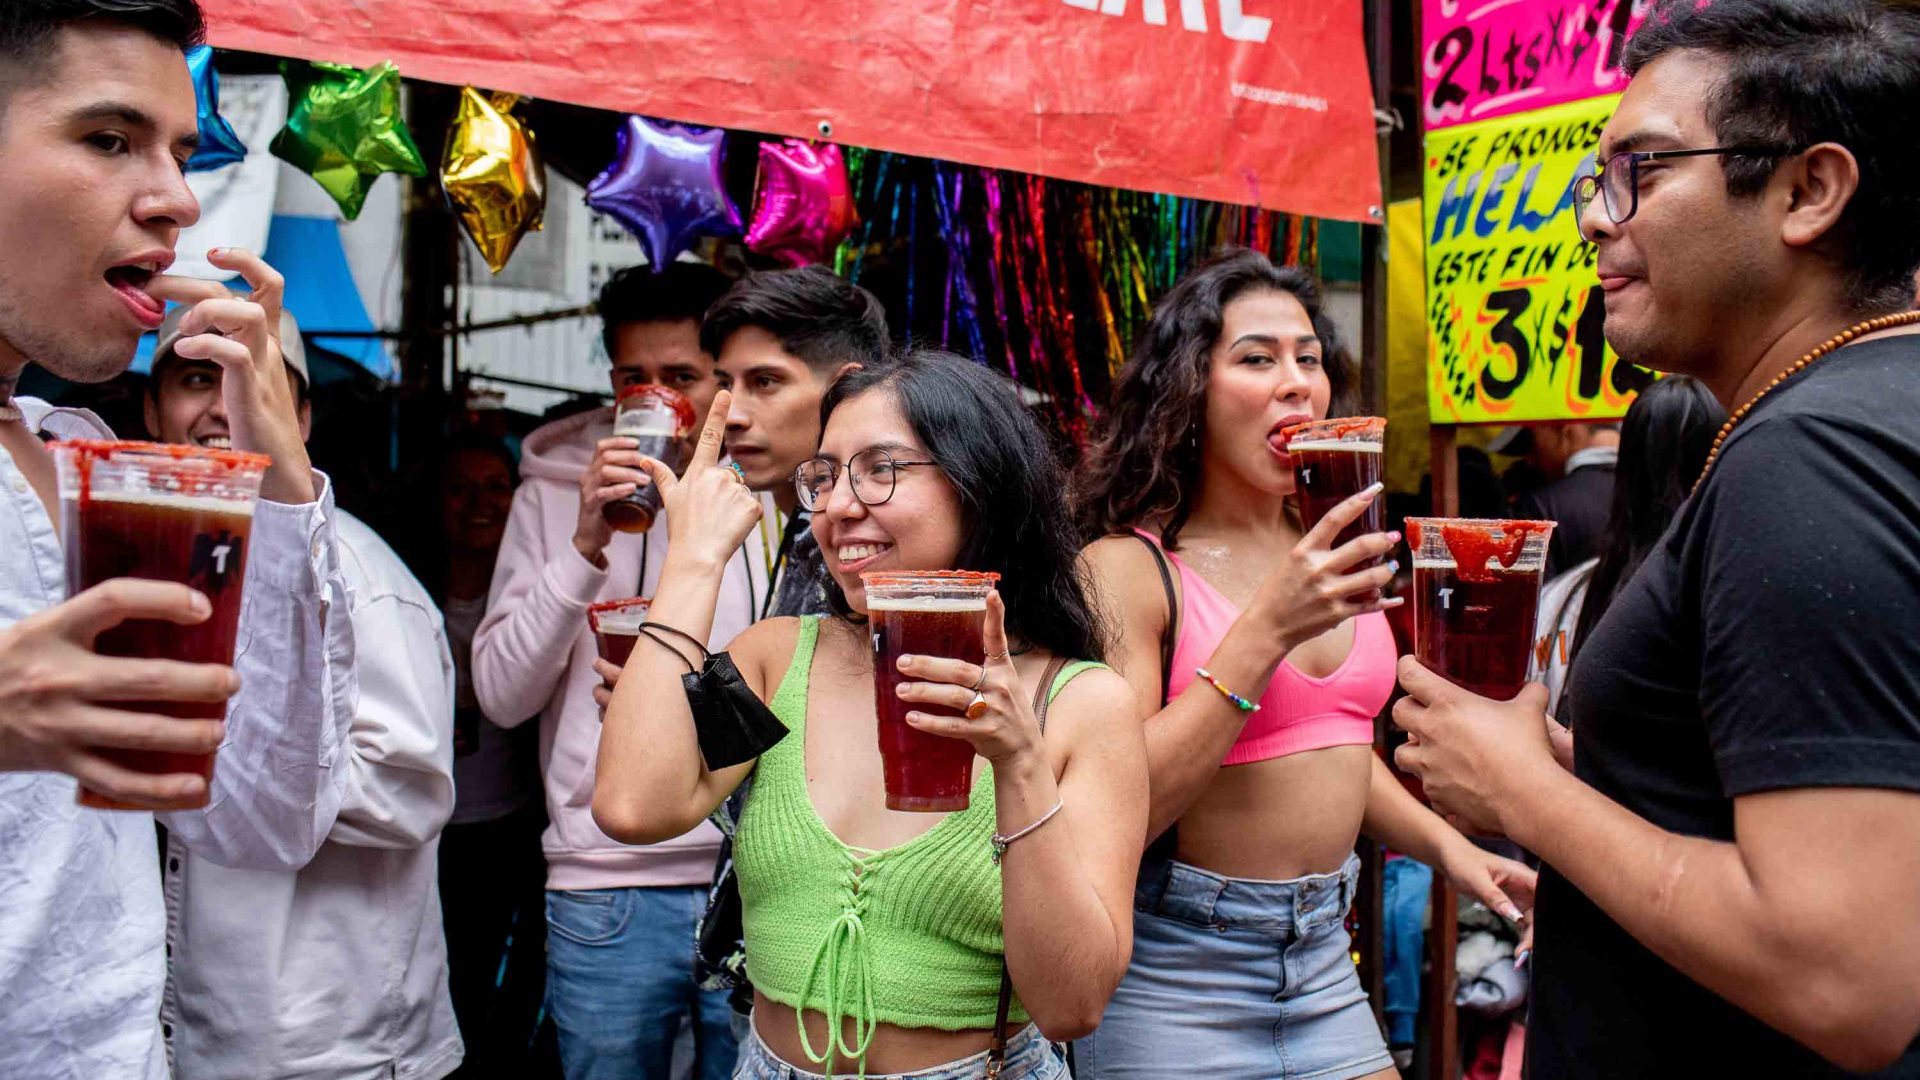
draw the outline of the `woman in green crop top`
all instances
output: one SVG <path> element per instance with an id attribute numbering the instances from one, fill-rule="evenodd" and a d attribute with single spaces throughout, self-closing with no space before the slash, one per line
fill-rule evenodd
<path id="1" fill-rule="evenodd" d="M 708 771 L 680 681 L 688 663 L 659 641 L 643 640 L 617 681 L 603 728 L 593 798 L 594 818 L 611 837 L 635 844 L 681 835 L 752 775 L 736 838 L 749 974 L 755 986 L 754 1036 L 744 1042 L 737 1077 L 925 1074 L 943 1080 L 989 1075 L 988 1057 L 1004 1054 L 1004 1080 L 1056 1080 L 1066 1069 L 1053 1044 L 1084 1036 L 1098 1021 L 1130 958 L 1133 880 L 1146 833 L 1147 785 L 1143 743 L 1127 684 L 1097 661 L 1103 654 L 1094 616 L 1075 574 L 1075 535 L 1067 519 L 1061 470 L 1011 383 L 975 363 L 924 351 L 845 376 L 825 396 L 820 457 L 800 469 L 809 486 L 797 491 L 831 575 L 833 617 L 767 620 L 742 633 L 728 648 L 746 683 L 788 727 L 787 737 L 752 763 Z M 987 706 L 977 720 L 909 714 L 914 727 L 968 741 L 977 753 L 969 808 L 946 815 L 887 810 L 876 733 L 873 663 L 860 572 L 952 568 L 1000 573 L 1000 590 L 988 604 L 985 665 L 923 657 L 901 658 L 903 700 L 965 707 L 978 683 Z M 648 620 L 706 639 L 724 563 L 758 520 L 760 506 L 730 469 L 715 466 L 728 399 L 721 395 L 683 478 L 652 462 L 647 470 L 662 490 L 671 542 Z M 994 1046 L 1003 970 L 1012 984 L 1002 1051 Z M 1035 705 L 1046 700 L 1044 739 Z"/>

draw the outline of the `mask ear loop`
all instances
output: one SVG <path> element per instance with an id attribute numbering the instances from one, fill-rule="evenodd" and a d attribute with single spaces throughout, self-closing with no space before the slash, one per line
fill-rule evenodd
<path id="1" fill-rule="evenodd" d="M 652 622 L 644 622 L 638 629 L 641 634 L 670 651 L 686 665 L 690 674 L 700 669 L 686 655 L 680 648 L 659 635 L 656 631 L 664 631 L 678 636 L 693 644 L 700 652 L 703 664 L 711 659 L 711 655 L 699 641 L 688 634 L 666 625 Z"/>

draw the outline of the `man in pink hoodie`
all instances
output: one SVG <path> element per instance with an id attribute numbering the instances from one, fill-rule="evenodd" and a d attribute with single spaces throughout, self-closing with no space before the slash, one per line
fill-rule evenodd
<path id="1" fill-rule="evenodd" d="M 612 438 L 610 409 L 548 423 L 528 436 L 523 445 L 522 484 L 515 495 L 485 615 L 473 643 L 473 680 L 484 715 L 506 726 L 539 717 L 541 759 L 550 824 L 542 840 L 548 867 L 548 996 L 567 1080 L 633 1080 L 668 1077 L 675 1033 L 689 1017 L 694 1028 L 698 1080 L 726 1080 L 737 1056 L 724 992 L 697 989 L 692 944 L 718 850 L 719 834 L 710 823 L 667 843 L 637 848 L 612 841 L 591 820 L 591 800 L 600 723 L 587 608 L 597 601 L 650 595 L 664 563 L 667 532 L 664 514 L 647 534 L 613 533 L 601 510 L 642 480 L 635 440 Z M 704 418 L 718 389 L 713 360 L 699 345 L 700 317 L 730 284 L 723 274 L 702 264 L 675 263 L 656 275 L 647 267 L 625 269 L 608 282 L 598 300 L 614 389 L 651 382 L 681 391 Z M 710 648 L 719 649 L 756 619 L 775 537 L 748 543 L 727 568 Z"/>

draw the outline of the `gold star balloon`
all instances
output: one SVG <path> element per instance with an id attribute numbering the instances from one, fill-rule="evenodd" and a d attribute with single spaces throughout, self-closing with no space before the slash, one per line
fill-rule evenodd
<path id="1" fill-rule="evenodd" d="M 363 70 L 331 63 L 282 62 L 281 69 L 291 97 L 287 124 L 271 143 L 271 152 L 312 176 L 335 199 L 348 221 L 357 218 L 372 185 L 382 173 L 393 172 L 414 176 L 426 176 L 426 165 L 400 114 L 401 77 L 391 61 Z"/>
<path id="2" fill-rule="evenodd" d="M 450 131 L 441 168 L 442 185 L 466 230 L 494 273 L 499 273 L 526 232 L 541 229 L 545 203 L 544 166 L 534 144 L 533 133 L 510 111 L 519 98 L 505 92 L 488 95 L 472 87 L 465 87 Z"/>

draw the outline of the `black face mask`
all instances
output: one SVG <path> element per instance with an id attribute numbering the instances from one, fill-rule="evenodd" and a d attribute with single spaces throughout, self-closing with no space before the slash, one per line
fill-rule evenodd
<path id="1" fill-rule="evenodd" d="M 650 621 L 641 625 L 639 631 L 675 653 L 690 667 L 681 680 L 696 727 L 699 745 L 709 772 L 752 760 L 778 743 L 789 731 L 744 681 L 727 652 L 711 653 L 696 639 L 684 632 Z M 670 633 L 692 644 L 701 654 L 703 663 L 697 670 L 681 651 L 657 633 Z"/>

